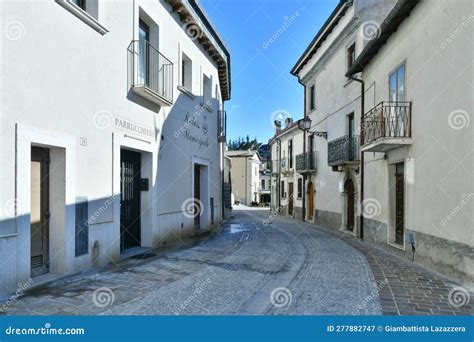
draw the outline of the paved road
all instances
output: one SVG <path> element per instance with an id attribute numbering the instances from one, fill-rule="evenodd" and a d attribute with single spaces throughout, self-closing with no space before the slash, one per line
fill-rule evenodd
<path id="1" fill-rule="evenodd" d="M 66 315 L 144 315 L 179 314 L 188 315 L 254 314 L 355 315 L 396 314 L 442 314 L 471 313 L 470 304 L 454 308 L 447 300 L 451 286 L 435 275 L 357 240 L 289 219 L 271 215 L 268 210 L 235 210 L 233 219 L 226 223 L 221 231 L 196 244 L 144 260 L 129 259 L 98 273 L 69 279 L 34 291 L 5 307 L 5 314 Z"/>

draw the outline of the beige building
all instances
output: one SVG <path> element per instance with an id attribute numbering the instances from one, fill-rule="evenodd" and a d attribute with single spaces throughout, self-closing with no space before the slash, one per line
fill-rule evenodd
<path id="1" fill-rule="evenodd" d="M 237 151 L 226 151 L 225 156 L 231 159 L 231 180 L 232 194 L 235 204 L 239 204 L 250 205 L 254 202 L 259 202 L 260 176 L 260 167 L 261 163 L 256 150 L 239 150 Z"/>
<path id="2" fill-rule="evenodd" d="M 472 5 L 468 0 L 451 3 L 432 1 L 341 1 L 291 71 L 305 88 L 305 118 L 278 133 L 272 138 L 273 191 L 276 195 L 272 205 L 283 213 L 311 221 L 321 226 L 340 231 L 380 245 L 394 252 L 413 258 L 412 241 L 415 248 L 414 260 L 468 286 L 474 285 L 473 239 L 474 185 L 472 173 L 473 164 L 472 149 L 473 135 L 469 112 L 473 109 L 472 82 L 472 46 L 466 38 L 473 36 L 473 16 L 466 16 Z M 315 153 L 313 167 L 296 167 L 287 170 L 288 140 L 293 140 L 292 151 L 295 164 L 308 162 L 308 154 Z M 300 177 L 303 177 L 303 198 L 291 196 Z"/>

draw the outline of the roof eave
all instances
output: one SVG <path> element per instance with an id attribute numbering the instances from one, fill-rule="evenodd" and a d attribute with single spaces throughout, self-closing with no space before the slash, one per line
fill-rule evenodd
<path id="1" fill-rule="evenodd" d="M 402 23 L 410 14 L 413 9 L 421 0 L 400 0 L 395 6 L 380 26 L 380 32 L 379 36 L 369 41 L 363 50 L 354 62 L 353 66 L 348 70 L 345 76 L 350 77 L 364 70 L 364 69 L 377 54 L 387 41 L 397 30 Z"/>

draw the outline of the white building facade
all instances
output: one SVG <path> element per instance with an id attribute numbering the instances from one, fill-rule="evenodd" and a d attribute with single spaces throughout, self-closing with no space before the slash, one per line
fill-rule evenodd
<path id="1" fill-rule="evenodd" d="M 293 208 L 301 207 L 301 215 L 292 208 L 289 215 L 375 243 L 445 275 L 470 287 L 474 285 L 473 238 L 473 200 L 472 156 L 473 130 L 470 121 L 473 104 L 472 88 L 467 85 L 472 78 L 472 46 L 465 38 L 472 36 L 474 19 L 469 14 L 472 3 L 462 0 L 455 4 L 435 1 L 413 1 L 341 0 L 335 9 L 291 71 L 305 88 L 305 116 L 298 124 L 302 128 L 311 123 L 305 132 L 294 128 L 278 132 L 272 140 L 272 161 L 278 163 L 273 172 L 273 191 L 281 194 L 271 205 L 288 215 L 288 192 L 295 192 L 285 182 L 296 182 L 299 177 L 304 177 L 302 201 L 293 200 Z M 285 172 L 287 154 L 280 152 L 287 148 L 289 139 L 300 142 L 292 144 L 293 153 L 303 164 L 296 173 Z"/>
<path id="2" fill-rule="evenodd" d="M 156 247 L 201 231 L 217 227 L 222 215 L 223 156 L 225 137 L 225 115 L 223 102 L 230 98 L 230 55 L 222 40 L 197 2 L 189 0 L 111 2 L 103 0 L 1 2 L 1 23 L 5 29 L 0 52 L 2 75 L 0 94 L 1 131 L 0 140 L 0 221 L 0 293 L 14 292 L 18 283 L 43 274 L 64 275 L 118 260 L 124 252 L 137 247 Z"/>

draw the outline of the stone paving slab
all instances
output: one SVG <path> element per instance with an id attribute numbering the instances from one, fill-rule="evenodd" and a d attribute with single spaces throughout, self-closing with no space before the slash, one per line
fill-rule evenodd
<path id="1" fill-rule="evenodd" d="M 28 293 L 10 305 L 1 314 L 22 315 L 238 315 L 243 313 L 274 315 L 339 315 L 416 314 L 471 314 L 471 304 L 455 308 L 449 303 L 448 295 L 453 285 L 444 279 L 409 262 L 347 235 L 321 229 L 309 224 L 269 214 L 268 210 L 236 210 L 234 219 L 225 224 L 222 231 L 195 244 L 167 252 L 146 260 L 129 259 L 103 269 L 99 272 L 63 280 Z"/>

